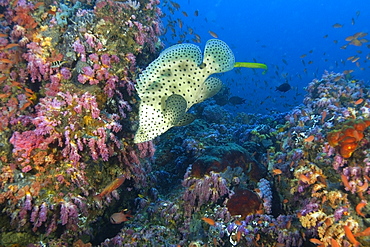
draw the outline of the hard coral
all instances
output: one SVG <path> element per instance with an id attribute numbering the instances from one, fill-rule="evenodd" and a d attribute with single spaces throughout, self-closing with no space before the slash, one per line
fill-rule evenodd
<path id="1" fill-rule="evenodd" d="M 228 201 L 226 205 L 231 215 L 241 215 L 243 219 L 244 218 L 249 215 L 257 213 L 262 207 L 262 202 L 258 196 L 258 195 L 251 191 L 247 189 L 243 189 L 245 190 L 239 190 L 235 192 Z"/>
<path id="2" fill-rule="evenodd" d="M 329 144 L 333 147 L 339 147 L 340 154 L 345 158 L 350 158 L 357 147 L 359 143 L 364 137 L 363 131 L 370 125 L 370 120 L 365 120 L 359 119 L 361 120 L 349 120 L 345 122 L 336 130 L 329 132 L 327 136 Z"/>

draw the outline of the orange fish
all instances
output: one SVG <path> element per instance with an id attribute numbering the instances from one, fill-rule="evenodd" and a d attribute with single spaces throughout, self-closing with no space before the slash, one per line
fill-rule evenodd
<path id="1" fill-rule="evenodd" d="M 303 140 L 306 142 L 312 142 L 314 139 L 315 138 L 314 135 L 311 135 Z"/>
<path id="2" fill-rule="evenodd" d="M 237 231 L 236 235 L 236 239 L 237 243 L 239 243 L 241 239 L 241 231 Z"/>
<path id="3" fill-rule="evenodd" d="M 125 180 L 125 176 L 121 175 L 123 176 L 121 176 L 117 178 L 104 188 L 104 190 L 99 194 L 93 197 L 96 199 L 100 199 L 106 195 L 110 193 L 114 190 L 121 186 Z"/>
<path id="4" fill-rule="evenodd" d="M 327 111 L 326 110 L 323 110 L 322 114 L 321 112 L 321 124 L 323 124 L 325 119 L 327 115 Z"/>
<path id="5" fill-rule="evenodd" d="M 356 105 L 359 105 L 360 104 L 364 101 L 363 98 L 361 98 L 357 100 L 353 103 Z"/>
<path id="6" fill-rule="evenodd" d="M 343 174 L 341 174 L 341 179 L 343 183 L 344 187 L 350 189 L 349 181 L 348 181 L 347 177 Z"/>
<path id="7" fill-rule="evenodd" d="M 205 217 L 204 217 L 200 219 L 204 220 L 203 221 L 212 226 L 216 225 L 215 224 L 215 221 L 212 219 Z"/>
<path id="8" fill-rule="evenodd" d="M 0 59 L 1 64 L 2 63 L 7 63 L 12 64 L 14 63 L 10 60 L 5 58 L 4 58 Z"/>
<path id="9" fill-rule="evenodd" d="M 336 240 L 332 238 L 331 239 L 331 247 L 340 247 L 340 246 Z"/>
<path id="10" fill-rule="evenodd" d="M 357 192 L 363 192 L 367 191 L 368 187 L 368 182 L 365 180 L 364 184 L 362 186 L 358 186 L 357 188 Z M 358 137 L 355 139 L 359 140 L 363 139 Z M 357 131 L 357 136 L 359 136 L 358 133 Z"/>
<path id="11" fill-rule="evenodd" d="M 299 178 L 300 180 L 305 183 L 310 184 L 310 177 L 309 179 L 306 175 L 302 174 L 299 176 Z"/>
<path id="12" fill-rule="evenodd" d="M 311 238 L 310 241 L 311 243 L 319 245 L 324 245 L 324 242 L 321 241 L 315 238 Z"/>
<path id="13" fill-rule="evenodd" d="M 19 47 L 19 44 L 12 43 L 7 45 L 3 48 L 6 49 L 10 49 L 15 47 Z"/>
<path id="14" fill-rule="evenodd" d="M 39 7 L 44 5 L 44 2 L 37 2 L 34 6 L 35 9 Z"/>
<path id="15" fill-rule="evenodd" d="M 367 228 L 363 231 L 355 234 L 354 236 L 356 237 L 369 236 L 370 234 L 370 227 Z"/>
<path id="16" fill-rule="evenodd" d="M 2 98 L 6 98 L 10 96 L 12 93 L 6 93 L 4 94 L 0 94 L 0 100 Z"/>
<path id="17" fill-rule="evenodd" d="M 367 202 L 363 201 L 359 202 L 361 203 L 358 203 L 355 209 L 357 214 L 363 217 L 365 217 L 365 215 L 361 212 L 362 208 L 366 206 Z"/>
<path id="18" fill-rule="evenodd" d="M 273 169 L 272 172 L 273 175 L 278 175 L 282 174 L 282 171 L 279 169 Z"/>
<path id="19" fill-rule="evenodd" d="M 215 32 L 211 31 L 208 31 L 211 36 L 215 38 L 218 38 L 218 36 Z"/>
<path id="20" fill-rule="evenodd" d="M 133 217 L 130 213 L 131 212 L 127 212 L 127 210 L 123 210 L 123 211 L 116 213 L 113 214 L 110 218 L 111 223 L 114 224 L 119 224 L 123 222 L 125 222 L 129 220 Z"/>
<path id="21" fill-rule="evenodd" d="M 355 247 L 359 247 L 360 245 L 360 244 L 356 239 L 351 230 L 346 224 L 345 226 L 343 226 L 345 233 L 345 234 L 348 239 Z"/>

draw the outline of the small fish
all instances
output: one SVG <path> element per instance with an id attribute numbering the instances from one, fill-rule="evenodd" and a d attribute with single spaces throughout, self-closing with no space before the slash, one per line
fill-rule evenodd
<path id="1" fill-rule="evenodd" d="M 231 96 L 233 97 L 230 97 L 228 101 L 229 101 L 229 103 L 235 106 L 236 105 L 245 104 L 246 99 L 244 99 L 240 97 L 236 96 Z"/>
<path id="2" fill-rule="evenodd" d="M 183 23 L 181 19 L 177 19 L 179 28 L 182 29 L 183 25 Z"/>
<path id="3" fill-rule="evenodd" d="M 275 91 L 286 92 L 290 90 L 291 88 L 290 84 L 286 82 L 287 83 L 284 83 L 278 86 Z"/>
<path id="4" fill-rule="evenodd" d="M 353 17 L 351 20 L 351 24 L 354 25 L 355 25 L 355 21 Z"/>
<path id="5" fill-rule="evenodd" d="M 197 10 L 194 11 L 194 16 L 198 17 L 197 16 L 199 15 L 199 11 Z"/>
<path id="6" fill-rule="evenodd" d="M 278 175 L 282 174 L 282 171 L 280 169 L 273 169 L 272 172 L 273 175 L 276 176 L 274 175 Z"/>
<path id="7" fill-rule="evenodd" d="M 360 104 L 364 101 L 363 98 L 361 98 L 357 100 L 353 103 L 356 105 L 359 105 Z"/>
<path id="8" fill-rule="evenodd" d="M 362 45 L 361 41 L 357 39 L 353 39 L 349 44 L 351 45 L 358 46 L 362 46 Z"/>
<path id="9" fill-rule="evenodd" d="M 311 135 L 303 140 L 306 142 L 312 142 L 314 140 L 315 136 L 313 135 Z"/>
<path id="10" fill-rule="evenodd" d="M 336 23 L 331 26 L 334 28 L 341 28 L 344 26 L 342 24 Z"/>
<path id="11" fill-rule="evenodd" d="M 307 184 L 310 184 L 310 177 L 309 179 L 306 175 L 302 174 L 299 176 L 299 180 Z"/>
<path id="12" fill-rule="evenodd" d="M 66 63 L 66 61 L 62 61 L 58 60 L 59 61 L 54 61 L 52 62 L 50 67 L 53 68 L 58 68 L 62 66 L 62 65 Z"/>
<path id="13" fill-rule="evenodd" d="M 351 73 L 355 71 L 353 70 L 347 70 L 343 71 L 344 72 L 342 73 L 346 75 Z"/>
<path id="14" fill-rule="evenodd" d="M 347 60 L 351 60 L 352 62 L 352 58 L 353 59 L 357 56 L 351 56 L 347 58 Z"/>
<path id="15" fill-rule="evenodd" d="M 345 234 L 348 239 L 355 247 L 359 247 L 360 245 L 360 244 L 355 238 L 350 228 L 346 225 L 344 226 L 343 226 L 345 233 Z"/>
<path id="16" fill-rule="evenodd" d="M 367 228 L 363 231 L 355 234 L 354 236 L 356 237 L 369 236 L 370 234 L 370 227 Z"/>
<path id="17" fill-rule="evenodd" d="M 352 35 L 347 37 L 346 36 L 345 41 L 351 41 L 356 38 Z"/>
<path id="18" fill-rule="evenodd" d="M 365 180 L 364 184 L 362 186 L 358 186 L 357 188 L 357 192 L 363 192 L 367 191 L 368 187 L 368 182 Z M 356 141 L 360 141 L 362 138 L 362 137 L 358 132 L 355 134 L 355 138 L 358 140 Z"/>
<path id="19" fill-rule="evenodd" d="M 217 38 L 218 38 L 218 35 L 214 32 L 212 31 L 208 31 L 208 32 L 212 37 Z"/>
<path id="20" fill-rule="evenodd" d="M 282 59 L 282 62 L 287 65 L 288 65 L 287 61 L 284 59 Z"/>
<path id="21" fill-rule="evenodd" d="M 3 48 L 6 50 L 16 47 L 19 47 L 19 44 L 12 43 L 7 45 Z"/>
<path id="22" fill-rule="evenodd" d="M 182 14 L 186 17 L 188 17 L 188 16 L 187 12 L 183 11 L 182 10 Z"/>
<path id="23" fill-rule="evenodd" d="M 340 247 L 340 246 L 336 240 L 332 238 L 331 239 L 331 247 Z"/>
<path id="24" fill-rule="evenodd" d="M 357 62 L 360 58 L 361 57 L 356 57 L 351 60 L 353 64 L 354 63 Z"/>
<path id="25" fill-rule="evenodd" d="M 1 58 L 3 59 L 0 59 L 0 63 L 4 63 L 13 64 L 13 61 L 10 60 L 5 58 Z"/>
<path id="26" fill-rule="evenodd" d="M 215 224 L 215 221 L 212 219 L 205 217 L 204 217 L 200 219 L 204 220 L 203 221 L 212 226 L 216 225 Z"/>
<path id="27" fill-rule="evenodd" d="M 367 202 L 365 201 L 360 201 L 362 202 L 358 203 L 355 209 L 356 213 L 362 217 L 366 218 L 365 217 L 364 213 L 362 213 L 361 209 L 362 211 L 362 207 L 363 209 L 367 204 Z"/>
<path id="28" fill-rule="evenodd" d="M 110 218 L 110 222 L 113 224 L 119 224 L 123 222 L 125 222 L 129 220 L 133 217 L 130 213 L 129 211 L 125 210 L 122 211 L 117 213 L 114 213 Z"/>
<path id="29" fill-rule="evenodd" d="M 121 175 L 123 176 L 121 176 L 117 178 L 105 187 L 103 191 L 99 194 L 93 197 L 96 199 L 101 199 L 106 195 L 110 193 L 122 185 L 125 180 L 125 176 Z"/>
<path id="30" fill-rule="evenodd" d="M 315 238 L 311 238 L 310 241 L 311 243 L 319 245 L 323 245 L 324 247 L 324 242 L 321 241 Z"/>
<path id="31" fill-rule="evenodd" d="M 177 10 L 180 9 L 181 6 L 179 6 L 181 5 L 175 2 L 171 1 L 170 0 L 171 5 Z"/>

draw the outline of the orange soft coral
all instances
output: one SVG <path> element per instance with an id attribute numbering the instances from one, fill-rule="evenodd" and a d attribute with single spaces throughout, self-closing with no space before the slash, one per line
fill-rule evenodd
<path id="1" fill-rule="evenodd" d="M 345 122 L 336 130 L 329 132 L 327 136 L 329 144 L 334 147 L 339 147 L 340 154 L 345 158 L 350 158 L 353 153 L 356 149 L 359 143 L 364 137 L 363 131 L 370 125 L 370 120 L 365 120 L 359 119 L 361 120 L 349 120 Z"/>

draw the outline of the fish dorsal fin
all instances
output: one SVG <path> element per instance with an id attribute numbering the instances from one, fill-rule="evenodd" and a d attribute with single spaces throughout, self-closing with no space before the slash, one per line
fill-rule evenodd
<path id="1" fill-rule="evenodd" d="M 148 65 L 148 66 L 139 76 L 138 81 L 136 88 L 138 92 L 140 97 L 145 91 L 149 87 L 154 83 L 166 79 L 170 80 L 177 76 L 175 72 L 176 67 L 180 67 L 185 66 L 184 62 L 198 66 L 202 63 L 202 54 L 200 49 L 198 46 L 191 44 L 178 44 L 168 48 L 161 52 L 158 58 Z"/>

